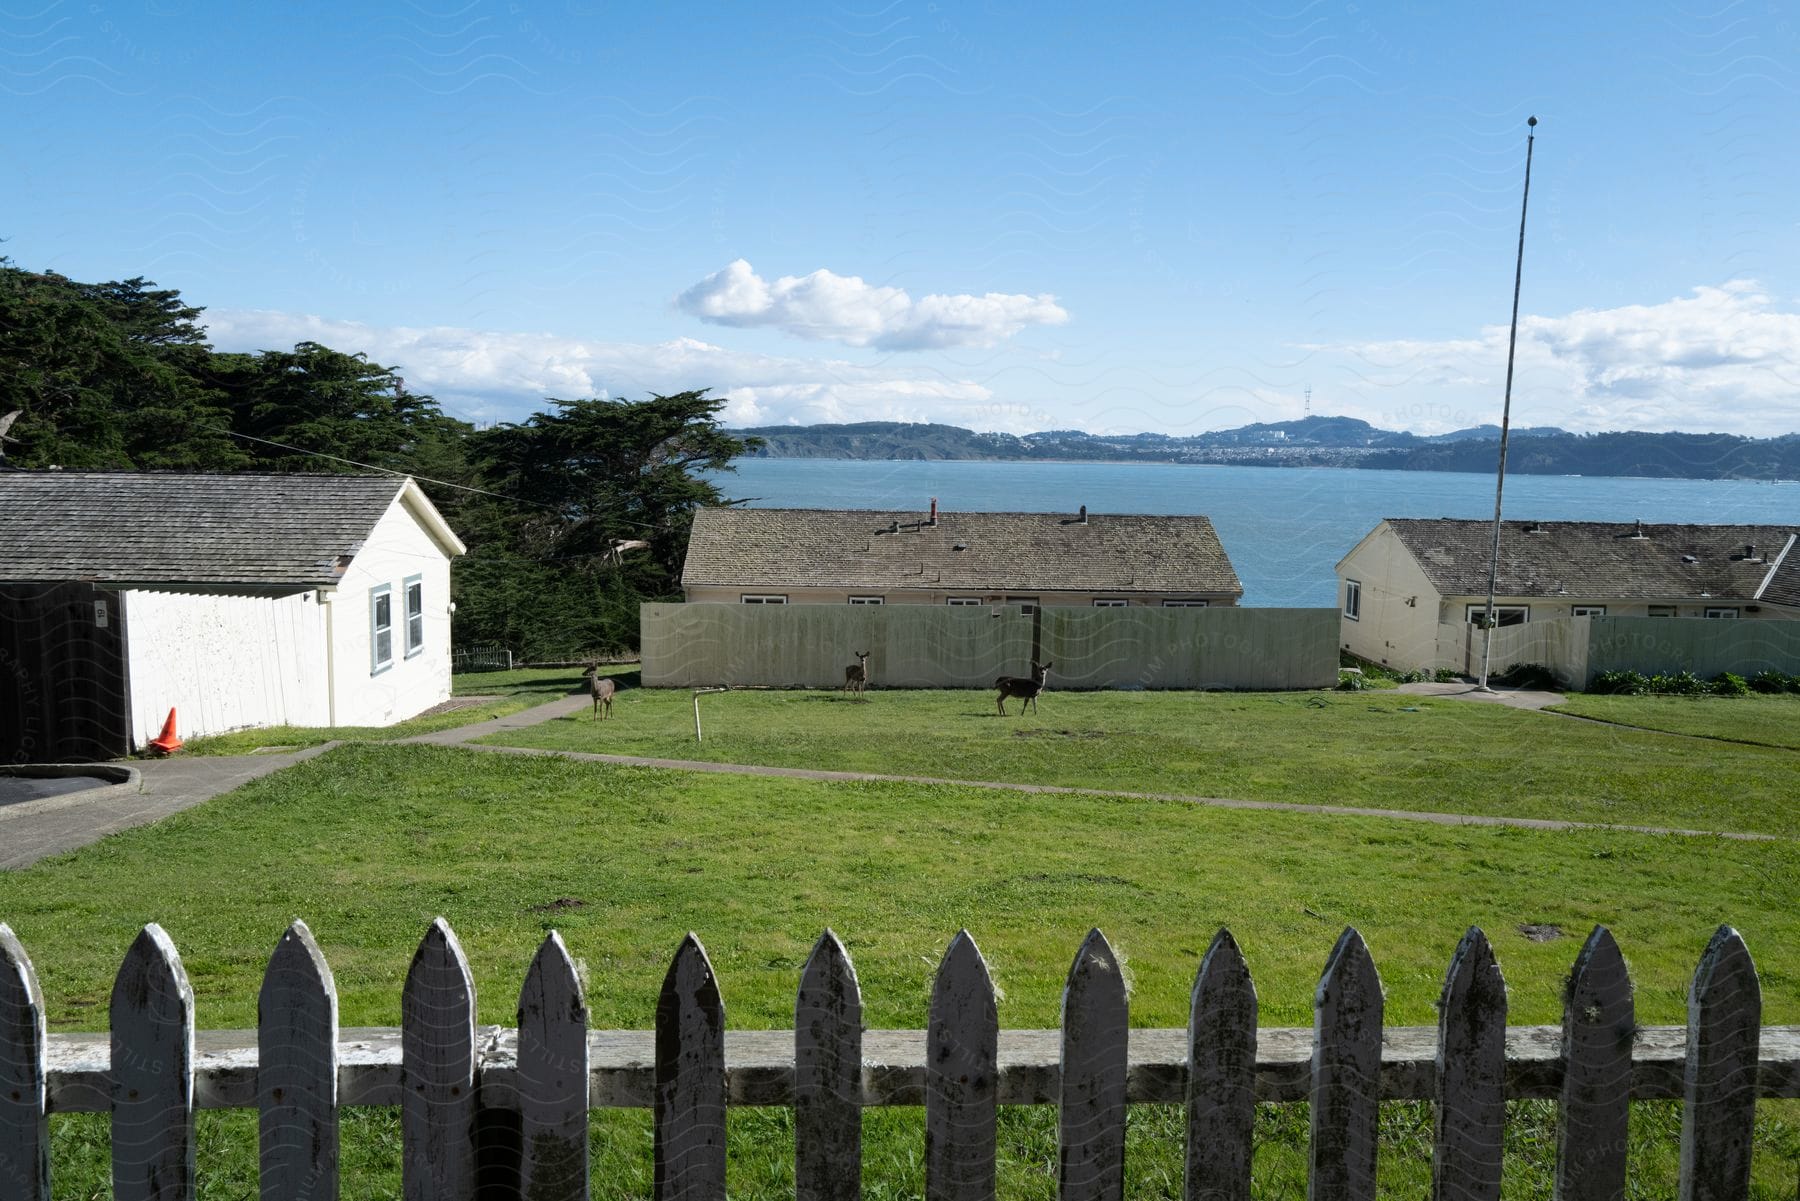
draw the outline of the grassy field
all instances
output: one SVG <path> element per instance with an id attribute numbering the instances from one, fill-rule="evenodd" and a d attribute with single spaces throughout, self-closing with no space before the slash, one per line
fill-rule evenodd
<path id="1" fill-rule="evenodd" d="M 1555 710 L 1620 725 L 1746 744 L 1800 750 L 1800 696 L 1786 694 L 1734 697 L 1611 696 L 1575 694 Z"/>
<path id="2" fill-rule="evenodd" d="M 746 691 L 703 697 L 705 741 L 694 742 L 691 695 L 685 691 L 630 689 L 621 693 L 609 722 L 584 713 L 486 740 L 534 747 L 990 781 L 1045 783 L 1107 789 L 1790 835 L 1800 833 L 1800 810 L 1790 804 L 1800 763 L 1789 749 L 1694 741 L 1488 705 L 1391 693 L 1047 693 L 1037 714 L 1000 718 L 991 691 L 873 691 L 864 698 L 818 691 Z"/>
<path id="3" fill-rule="evenodd" d="M 116 963 L 141 922 L 157 920 L 172 932 L 194 984 L 203 1028 L 251 1026 L 264 959 L 291 917 L 306 917 L 335 969 L 345 1024 L 396 1024 L 406 963 L 428 920 L 446 914 L 471 955 L 482 1021 L 510 1022 L 524 968 L 544 931 L 559 927 L 584 967 L 595 1026 L 647 1028 L 662 974 L 683 932 L 697 930 L 718 969 L 732 1027 L 788 1027 L 799 966 L 821 926 L 839 929 L 857 962 L 871 1026 L 919 1026 L 938 955 L 960 925 L 976 934 L 1002 990 L 1001 1023 L 1012 1028 L 1055 1025 L 1063 976 L 1085 930 L 1100 924 L 1129 964 L 1136 1026 L 1180 1026 L 1197 959 L 1219 924 L 1229 924 L 1247 952 L 1267 1025 L 1309 1025 L 1316 975 L 1342 925 L 1357 924 L 1378 956 L 1392 1024 L 1429 1024 L 1450 950 L 1470 923 L 1493 935 L 1511 986 L 1513 1023 L 1557 1021 L 1561 984 L 1581 938 L 1596 921 L 1612 925 L 1633 966 L 1641 1022 L 1682 1022 L 1686 980 L 1712 928 L 1726 920 L 1742 929 L 1764 970 L 1768 1022 L 1800 1022 L 1800 849 L 1792 843 L 1477 828 L 1212 809 L 1174 803 L 884 783 L 844 784 L 694 775 L 434 748 L 351 745 L 169 819 L 0 878 L 0 912 L 34 953 L 55 1029 L 102 1029 Z M 791 1196 L 791 1123 L 782 1113 L 745 1111 L 732 1116 L 733 1196 Z M 1015 1110 L 1002 1122 L 1005 1196 L 1052 1196 L 1055 1128 L 1048 1110 Z M 596 1113 L 597 1195 L 648 1194 L 648 1126 L 645 1114 Z M 869 1196 L 918 1195 L 918 1113 L 891 1110 L 869 1116 Z M 1180 1195 L 1179 1115 L 1149 1106 L 1134 1113 L 1132 1195 Z M 243 1196 L 253 1169 L 254 1114 L 203 1114 L 208 1198 Z M 355 1113 L 348 1123 L 349 1197 L 395 1196 L 393 1115 Z M 1383 1192 L 1418 1196 L 1430 1128 L 1425 1106 L 1392 1105 L 1384 1119 Z M 1304 1111 L 1268 1109 L 1257 1170 L 1265 1196 L 1304 1194 Z M 53 1123 L 70 1196 L 104 1195 L 105 1120 L 74 1114 Z M 1639 1196 L 1672 1195 L 1676 1109 L 1638 1106 Z M 1544 1195 L 1553 1110 L 1521 1105 L 1510 1163 L 1512 1195 Z M 1792 1195 L 1784 1162 L 1800 1150 L 1786 1107 L 1766 1106 L 1761 1195 Z M 1569 937 L 1538 944 L 1519 933 L 1522 923 L 1558 925 Z"/>
<path id="4" fill-rule="evenodd" d="M 511 714 L 577 690 L 583 683 L 579 669 L 536 669 L 460 674 L 452 677 L 452 697 L 491 697 L 482 704 L 457 708 L 384 727 L 265 727 L 191 739 L 184 747 L 183 754 L 210 756 L 247 754 L 264 747 L 310 747 L 330 741 L 389 741 L 453 728 Z M 635 680 L 635 663 L 606 669 L 609 674 L 621 674 Z"/>

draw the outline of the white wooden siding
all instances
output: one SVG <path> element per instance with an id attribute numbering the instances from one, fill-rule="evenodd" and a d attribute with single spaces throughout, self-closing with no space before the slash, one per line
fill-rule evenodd
<path id="1" fill-rule="evenodd" d="M 323 613 L 313 593 L 274 598 L 132 590 L 120 594 L 125 615 L 134 744 L 140 747 L 159 732 L 170 708 L 178 709 L 178 732 L 183 739 L 256 725 L 324 725 L 329 721 Z"/>
<path id="2" fill-rule="evenodd" d="M 337 726 L 383 726 L 409 718 L 447 699 L 450 693 L 450 559 L 399 498 L 388 509 L 352 561 L 332 599 L 332 652 Z M 371 671 L 369 590 L 384 584 L 393 587 L 393 664 L 378 674 Z M 419 577 L 423 587 L 424 646 L 417 655 L 405 656 L 404 584 L 410 577 Z"/>

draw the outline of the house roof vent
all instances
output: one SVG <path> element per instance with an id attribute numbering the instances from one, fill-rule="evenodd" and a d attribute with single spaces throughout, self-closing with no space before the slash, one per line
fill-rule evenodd
<path id="1" fill-rule="evenodd" d="M 1634 533 L 1629 536 L 1636 540 L 1647 540 L 1648 536 L 1645 531 L 1642 520 L 1638 519 L 1635 523 Z"/>
<path id="2" fill-rule="evenodd" d="M 1697 556 L 1690 554 L 1684 554 L 1682 557 L 1682 561 L 1687 564 L 1695 564 L 1699 561 Z"/>

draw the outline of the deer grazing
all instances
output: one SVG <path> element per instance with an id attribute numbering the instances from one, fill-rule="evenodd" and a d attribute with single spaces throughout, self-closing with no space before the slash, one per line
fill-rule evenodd
<path id="1" fill-rule="evenodd" d="M 1054 663 L 1039 664 L 1034 660 L 1032 664 L 1032 678 L 1023 678 L 1002 676 L 996 679 L 996 686 L 999 690 L 997 701 L 1000 714 L 1006 716 L 1005 700 L 1014 697 L 1021 699 L 1021 714 L 1028 704 L 1033 712 L 1037 712 L 1037 699 L 1046 686 L 1047 675 Z"/>
<path id="2" fill-rule="evenodd" d="M 845 682 L 842 689 L 862 693 L 868 681 L 868 667 L 869 651 L 855 652 L 858 663 L 845 667 Z"/>
<path id="3" fill-rule="evenodd" d="M 595 664 L 588 667 L 584 673 L 584 678 L 593 699 L 594 713 L 602 713 L 603 707 L 602 721 L 610 716 L 616 685 L 612 677 L 599 675 L 599 666 Z"/>

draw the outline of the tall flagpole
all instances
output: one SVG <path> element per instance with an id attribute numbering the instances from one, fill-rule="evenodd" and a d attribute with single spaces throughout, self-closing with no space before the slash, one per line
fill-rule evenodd
<path id="1" fill-rule="evenodd" d="M 1496 491 L 1484 626 L 1484 645 L 1481 672 L 1477 686 L 1480 691 L 1491 691 L 1488 682 L 1495 614 L 1495 601 L 1502 523 L 1502 505 L 1510 426 L 1510 403 L 1513 381 L 1526 219 L 1528 204 L 1533 142 L 1537 117 L 1528 118 L 1527 157 L 1515 273 L 1515 282 L 1498 460 Z"/>

